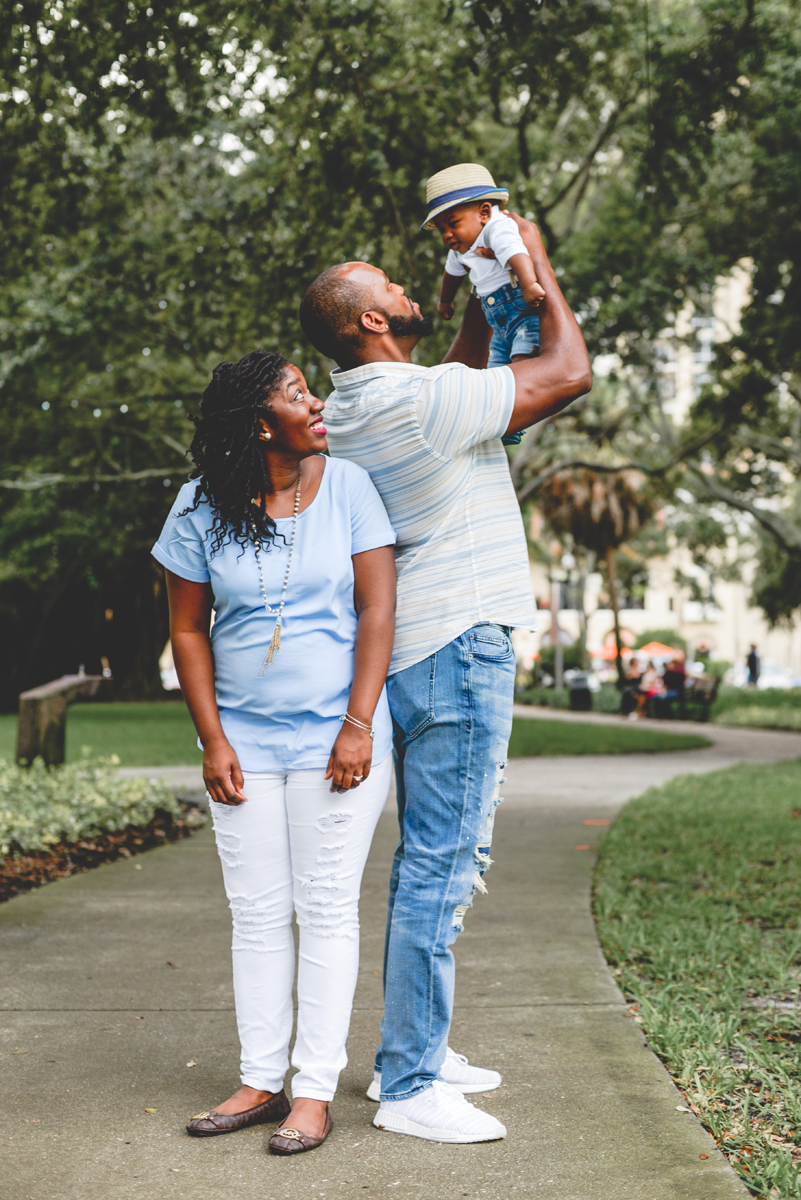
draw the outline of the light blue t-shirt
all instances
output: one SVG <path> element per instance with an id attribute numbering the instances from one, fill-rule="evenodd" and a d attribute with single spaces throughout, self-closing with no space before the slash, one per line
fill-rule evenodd
<path id="1" fill-rule="evenodd" d="M 182 578 L 212 585 L 215 620 L 211 631 L 216 697 L 223 728 L 245 771 L 258 772 L 325 767 L 341 725 L 339 719 L 346 709 L 352 681 L 356 619 L 352 555 L 395 543 L 396 538 L 382 502 L 366 471 L 344 459 L 327 459 L 317 496 L 299 516 L 282 622 L 281 646 L 264 676 L 258 675 L 275 627 L 276 616 L 267 614 L 261 595 L 255 549 L 230 540 L 214 555 L 211 550 L 212 511 L 204 498 L 195 511 L 179 516 L 194 500 L 196 481 L 183 485 L 152 553 L 163 566 Z M 277 611 L 287 565 L 292 527 L 292 517 L 275 521 L 280 536 L 260 553 L 268 604 Z M 384 690 L 374 714 L 373 763 L 381 762 L 391 750 L 391 720 Z"/>

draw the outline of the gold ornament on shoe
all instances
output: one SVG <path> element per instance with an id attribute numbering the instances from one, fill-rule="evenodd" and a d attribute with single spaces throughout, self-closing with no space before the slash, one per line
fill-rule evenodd
<path id="1" fill-rule="evenodd" d="M 289 1139 L 300 1140 L 301 1136 L 302 1136 L 300 1132 L 294 1129 L 281 1128 L 276 1131 L 277 1136 L 283 1137 Z"/>
<path id="2" fill-rule="evenodd" d="M 210 1117 L 210 1111 L 207 1111 L 196 1115 L 191 1118 L 191 1120 L 197 1120 L 206 1119 Z"/>

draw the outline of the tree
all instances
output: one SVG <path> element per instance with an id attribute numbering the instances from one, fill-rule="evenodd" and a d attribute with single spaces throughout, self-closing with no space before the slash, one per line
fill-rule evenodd
<path id="1" fill-rule="evenodd" d="M 0 182 L 0 375 L 6 435 L 0 449 L 0 606 L 15 630 L 1 703 L 12 705 L 15 691 L 108 652 L 116 676 L 131 695 L 156 692 L 165 607 L 148 555 L 171 494 L 186 474 L 187 421 L 214 364 L 259 345 L 278 346 L 304 366 L 312 386 L 325 391 L 327 364 L 298 338 L 297 304 L 311 276 L 337 259 L 363 257 L 379 261 L 431 310 L 444 255 L 432 235 L 419 235 L 424 177 L 452 161 L 480 159 L 512 188 L 513 203 L 539 220 L 569 297 L 580 311 L 592 352 L 615 352 L 650 385 L 656 337 L 689 297 L 701 303 L 717 275 L 745 255 L 754 256 L 760 296 L 774 275 L 786 292 L 782 305 L 763 303 L 758 378 L 776 379 L 791 351 L 794 272 L 781 271 L 782 223 L 796 221 L 797 45 L 796 0 L 766 0 L 757 10 L 736 0 L 685 0 L 651 13 L 638 0 L 529 3 L 482 0 L 468 7 L 445 0 L 317 0 L 224 6 L 207 0 L 189 11 L 169 1 L 147 8 L 69 0 L 55 7 L 40 0 L 0 1 L 0 148 L 6 169 Z M 714 453 L 720 415 L 703 410 L 692 433 L 643 449 L 641 467 L 668 481 L 677 462 L 696 474 Z M 616 393 L 625 418 L 615 465 L 624 467 L 637 430 L 625 381 Z M 451 333 L 443 328 L 420 350 L 425 362 L 438 360 Z M 520 459 L 520 494 L 535 493 L 535 470 Z M 779 313 L 787 331 L 767 355 L 771 316 Z M 773 150 L 783 166 L 776 179 L 764 166 Z M 721 179 L 733 199 L 720 205 Z"/>
<path id="2" fill-rule="evenodd" d="M 654 501 L 647 477 L 632 470 L 617 471 L 606 474 L 579 468 L 569 471 L 555 472 L 539 489 L 538 500 L 544 515 L 556 533 L 569 534 L 576 544 L 592 552 L 605 564 L 611 605 L 613 611 L 619 686 L 623 687 L 624 679 L 615 551 L 636 534 L 653 514 Z"/>

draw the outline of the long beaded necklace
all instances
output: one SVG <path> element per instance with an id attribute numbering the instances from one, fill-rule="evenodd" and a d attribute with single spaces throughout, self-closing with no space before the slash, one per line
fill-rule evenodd
<path id="1" fill-rule="evenodd" d="M 289 550 L 289 554 L 280 602 L 276 610 L 269 605 L 266 597 L 259 546 L 256 541 L 255 552 L 258 568 L 260 588 L 265 609 L 268 615 L 277 612 L 276 625 L 266 654 L 259 672 L 260 677 L 264 676 L 275 655 L 280 648 L 282 619 L 296 535 L 301 491 L 301 475 L 299 471 L 293 514 L 293 524 Z"/>

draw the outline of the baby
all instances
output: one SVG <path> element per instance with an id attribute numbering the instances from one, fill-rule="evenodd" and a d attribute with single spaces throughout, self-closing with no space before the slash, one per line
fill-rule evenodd
<path id="1" fill-rule="evenodd" d="M 545 295 L 514 220 L 504 214 L 496 201 L 507 203 L 509 191 L 496 186 L 488 170 L 477 164 L 460 164 L 438 172 L 427 181 L 428 216 L 422 228 L 439 230 L 449 251 L 442 282 L 438 312 L 446 321 L 453 318 L 455 296 L 463 276 L 468 273 L 492 332 L 487 367 L 495 367 L 536 355 L 539 347 L 539 318 L 534 311 Z M 519 444 L 522 435 L 515 434 L 502 439 L 505 444 Z"/>

